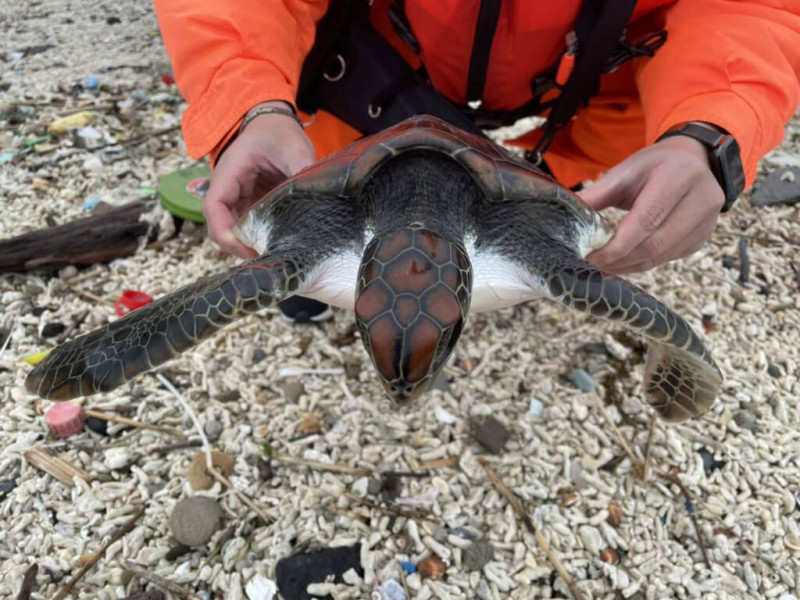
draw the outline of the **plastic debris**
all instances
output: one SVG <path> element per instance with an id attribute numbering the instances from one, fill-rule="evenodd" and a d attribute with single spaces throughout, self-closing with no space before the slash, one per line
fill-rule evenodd
<path id="1" fill-rule="evenodd" d="M 45 412 L 45 420 L 48 427 L 58 438 L 65 438 L 78 433 L 82 430 L 85 422 L 85 415 L 82 407 L 74 402 L 68 401 L 57 403 Z"/>
<path id="2" fill-rule="evenodd" d="M 83 204 L 82 209 L 83 211 L 87 212 L 91 210 L 97 206 L 101 201 L 101 196 L 97 194 L 93 194 L 89 196 L 87 201 Z"/>
<path id="3" fill-rule="evenodd" d="M 95 90 L 99 88 L 100 83 L 98 77 L 93 75 L 87 76 L 86 84 L 86 88 L 90 90 Z"/>
<path id="4" fill-rule="evenodd" d="M 48 133 L 51 135 L 61 135 L 65 133 L 70 129 L 75 129 L 84 127 L 90 124 L 93 119 L 92 113 L 87 111 L 83 111 L 59 118 L 52 122 L 48 128 Z"/>
<path id="5" fill-rule="evenodd" d="M 0 152 L 0 164 L 6 163 L 11 161 L 14 157 L 16 154 L 16 152 L 8 151 L 2 151 L 4 152 Z"/>
<path id="6" fill-rule="evenodd" d="M 206 466 L 206 452 L 201 452 L 195 455 L 189 468 L 189 480 L 193 489 L 197 491 L 210 489 L 213 486 L 216 479 L 207 473 Z M 235 459 L 231 456 L 218 451 L 211 451 L 211 459 L 213 467 L 227 478 L 234 472 Z"/>
<path id="7" fill-rule="evenodd" d="M 276 577 L 278 588 L 282 597 L 286 600 L 299 600 L 308 598 L 307 589 L 309 584 L 326 581 L 330 576 L 333 583 L 344 583 L 343 574 L 353 568 L 359 576 L 363 577 L 364 571 L 361 565 L 361 544 L 356 544 L 352 546 L 342 546 L 322 549 L 321 551 L 298 554 L 279 560 L 276 566 Z"/>
<path id="8" fill-rule="evenodd" d="M 582 369 L 574 369 L 571 374 L 571 380 L 573 384 L 583 392 L 586 393 L 593 391 L 597 386 L 596 382 L 589 373 Z"/>
<path id="9" fill-rule="evenodd" d="M 406 600 L 407 597 L 403 588 L 397 581 L 391 579 L 384 582 L 380 588 L 381 600 Z"/>
<path id="10" fill-rule="evenodd" d="M 412 574 L 417 571 L 416 570 L 416 566 L 412 563 L 407 561 L 400 561 L 399 563 L 402 569 L 408 574 Z"/>
<path id="11" fill-rule="evenodd" d="M 52 350 L 48 349 L 38 353 L 24 357 L 19 359 L 20 361 L 34 366 L 43 360 L 45 356 Z"/>
<path id="12" fill-rule="evenodd" d="M 115 302 L 114 306 L 116 314 L 120 317 L 122 317 L 129 312 L 135 310 L 152 302 L 152 297 L 143 292 L 132 290 L 124 290 L 119 299 Z"/>
<path id="13" fill-rule="evenodd" d="M 248 600 L 271 600 L 277 595 L 277 588 L 276 583 L 260 574 L 256 574 L 245 586 L 245 590 Z"/>

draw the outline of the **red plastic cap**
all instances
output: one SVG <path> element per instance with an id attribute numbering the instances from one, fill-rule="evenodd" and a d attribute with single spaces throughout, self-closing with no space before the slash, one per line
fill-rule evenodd
<path id="1" fill-rule="evenodd" d="M 83 428 L 85 420 L 85 415 L 82 407 L 74 402 L 68 401 L 64 401 L 56 404 L 45 413 L 45 419 L 49 429 L 58 437 L 62 438 L 70 436 L 80 432 Z"/>

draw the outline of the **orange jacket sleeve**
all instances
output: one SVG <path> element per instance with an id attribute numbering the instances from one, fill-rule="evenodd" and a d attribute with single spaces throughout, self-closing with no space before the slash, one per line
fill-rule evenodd
<path id="1" fill-rule="evenodd" d="M 171 60 L 176 82 L 188 105 L 183 117 L 183 132 L 189 154 L 196 159 L 211 153 L 213 158 L 249 109 L 260 102 L 275 99 L 284 100 L 294 105 L 300 73 L 304 59 L 313 44 L 316 25 L 327 9 L 328 0 L 154 0 L 155 7 L 166 48 Z"/>
<path id="2" fill-rule="evenodd" d="M 800 0 L 731 1 L 727 0 L 691 0 L 679 2 L 665 9 L 668 42 L 649 60 L 643 60 L 635 73 L 646 121 L 646 140 L 648 145 L 675 123 L 692 120 L 704 120 L 715 123 L 731 132 L 740 144 L 748 188 L 753 183 L 758 161 L 783 140 L 785 126 L 800 105 Z"/>

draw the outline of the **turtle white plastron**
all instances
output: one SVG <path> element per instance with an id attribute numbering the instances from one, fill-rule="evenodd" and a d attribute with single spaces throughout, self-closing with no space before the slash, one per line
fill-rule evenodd
<path id="1" fill-rule="evenodd" d="M 389 397 L 401 403 L 414 399 L 424 391 L 451 355 L 469 313 L 499 308 L 540 297 L 551 298 L 571 308 L 619 322 L 644 334 L 649 342 L 644 385 L 647 400 L 664 420 L 676 422 L 705 413 L 713 401 L 722 382 L 721 372 L 687 322 L 649 294 L 620 278 L 602 272 L 584 259 L 590 250 L 603 245 L 613 235 L 600 216 L 583 204 L 576 195 L 490 141 L 458 130 L 433 117 L 415 117 L 378 134 L 359 140 L 281 184 L 256 205 L 237 224 L 237 234 L 262 255 L 228 271 L 196 281 L 112 323 L 57 347 L 28 375 L 28 391 L 56 400 L 109 391 L 196 345 L 233 321 L 294 295 L 306 296 L 354 311 L 361 337 Z"/>

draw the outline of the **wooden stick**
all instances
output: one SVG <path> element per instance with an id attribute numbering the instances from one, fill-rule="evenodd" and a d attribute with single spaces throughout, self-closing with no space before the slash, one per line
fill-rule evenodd
<path id="1" fill-rule="evenodd" d="M 110 546 L 129 532 L 145 512 L 145 506 L 143 505 L 110 539 L 98 552 L 94 554 L 91 558 L 52 600 L 61 600 L 69 594 L 77 582 L 103 557 Z"/>
<path id="2" fill-rule="evenodd" d="M 214 468 L 215 467 L 207 467 L 207 471 L 225 486 L 230 489 L 233 490 L 239 499 L 249 507 L 263 520 L 265 524 L 270 524 L 273 520 L 266 515 L 249 497 L 232 485 L 228 478 Z"/>
<path id="3" fill-rule="evenodd" d="M 706 567 L 710 570 L 712 569 L 707 553 L 705 545 L 694 510 L 690 512 L 687 510 L 692 521 L 695 529 L 698 542 Z M 676 485 L 680 490 L 684 498 L 686 503 L 692 503 L 692 500 L 688 490 L 676 475 L 673 475 L 669 473 L 659 473 L 659 476 L 668 481 Z"/>
<path id="4" fill-rule="evenodd" d="M 478 456 L 478 460 L 485 470 L 490 481 L 507 500 L 521 519 L 526 528 L 535 538 L 537 542 L 545 553 L 559 575 L 565 582 L 572 593 L 575 600 L 583 600 L 584 597 L 572 578 L 558 558 L 553 552 L 549 544 L 540 531 L 536 529 L 518 497 L 514 494 L 512 490 L 506 486 L 499 476 L 491 467 L 486 459 Z"/>
<path id="5" fill-rule="evenodd" d="M 163 426 L 154 425 L 115 415 L 94 410 L 88 409 L 84 411 L 87 416 L 103 420 L 115 422 L 133 427 L 165 433 L 181 438 L 185 437 L 184 433 L 176 429 Z"/>
<path id="6" fill-rule="evenodd" d="M 393 516 L 397 516 L 412 519 L 417 519 L 429 522 L 435 524 L 441 524 L 440 520 L 414 512 L 408 512 L 381 506 L 365 498 L 362 498 L 352 493 L 346 491 L 342 495 L 349 499 L 362 504 L 368 507 L 385 513 Z"/>
<path id="7" fill-rule="evenodd" d="M 123 562 L 124 567 L 139 577 L 150 582 L 161 589 L 171 593 L 185 600 L 200 600 L 199 596 L 193 594 L 178 584 L 170 580 L 155 574 L 150 569 L 146 569 L 138 564 L 126 559 Z"/>
<path id="8" fill-rule="evenodd" d="M 17 600 L 29 600 L 35 584 L 35 580 L 38 570 L 38 565 L 34 562 L 27 570 L 24 577 Z"/>
<path id="9" fill-rule="evenodd" d="M 317 469 L 353 475 L 369 475 L 373 470 L 362 468 L 355 468 L 344 465 L 332 464 L 316 461 L 307 460 L 298 458 L 283 454 L 275 454 L 271 457 L 278 461 L 290 464 L 305 466 Z"/>
<path id="10" fill-rule="evenodd" d="M 33 466 L 47 473 L 70 487 L 74 487 L 73 479 L 76 475 L 87 482 L 91 482 L 93 478 L 89 473 L 60 458 L 53 456 L 41 448 L 33 447 L 24 452 L 24 458 Z"/>
<path id="11" fill-rule="evenodd" d="M 456 458 L 445 458 L 443 459 L 436 459 L 428 461 L 423 462 L 421 466 L 426 469 L 447 468 L 454 468 L 459 466 L 459 460 Z"/>
<path id="12" fill-rule="evenodd" d="M 635 454 L 615 422 L 611 419 L 602 401 L 598 400 L 597 405 L 601 411 L 605 420 L 614 431 L 620 443 L 628 456 L 630 457 L 634 464 L 635 469 L 639 472 L 640 476 L 644 471 L 644 465 Z"/>

